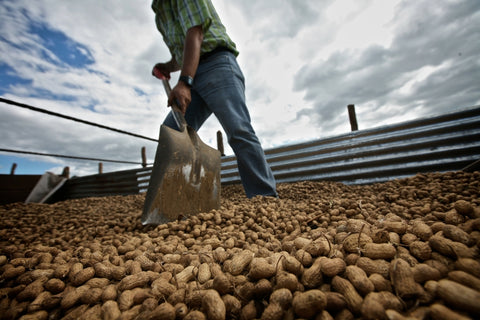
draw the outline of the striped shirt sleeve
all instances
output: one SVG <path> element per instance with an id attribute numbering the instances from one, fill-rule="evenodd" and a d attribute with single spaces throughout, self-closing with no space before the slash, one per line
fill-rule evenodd
<path id="1" fill-rule="evenodd" d="M 194 1 L 190 0 L 179 0 L 177 3 L 177 8 L 179 15 L 179 21 L 185 35 L 187 30 L 195 26 L 201 25 L 204 33 L 207 32 L 212 22 L 212 16 L 209 9 L 211 5 L 210 0 L 198 0 Z"/>
<path id="2" fill-rule="evenodd" d="M 201 25 L 204 35 L 201 50 L 201 55 L 218 47 L 223 47 L 227 48 L 236 55 L 239 55 L 235 43 L 231 40 L 214 7 L 210 0 L 153 0 L 152 4 L 152 8 L 156 15 L 155 19 L 158 29 L 162 34 L 165 42 L 178 63 L 183 65 L 183 49 L 186 32 L 192 27 Z"/>

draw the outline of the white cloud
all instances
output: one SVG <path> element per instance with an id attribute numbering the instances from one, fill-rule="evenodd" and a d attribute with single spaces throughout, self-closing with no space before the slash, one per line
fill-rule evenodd
<path id="1" fill-rule="evenodd" d="M 363 48 L 375 44 L 388 47 L 392 40 L 392 31 L 389 25 L 393 17 L 395 8 L 399 0 L 393 1 L 384 1 L 380 0 L 372 1 L 358 1 L 343 0 L 335 1 L 327 10 L 325 16 L 328 17 L 330 23 L 334 24 L 338 29 L 335 39 L 329 48 L 337 50 L 348 48 Z"/>

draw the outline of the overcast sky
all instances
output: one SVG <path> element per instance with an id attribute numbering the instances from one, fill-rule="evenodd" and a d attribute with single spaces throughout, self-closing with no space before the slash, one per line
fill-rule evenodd
<path id="1" fill-rule="evenodd" d="M 240 1 L 212 0 L 228 32 L 240 51 L 238 60 L 246 78 L 246 94 L 253 125 L 265 149 L 347 133 L 351 130 L 347 112 L 347 104 L 355 104 L 360 130 L 467 109 L 480 104 L 480 0 L 244 0 Z M 170 54 L 155 26 L 150 1 L 86 0 L 0 0 L 0 97 L 157 139 L 160 125 L 168 111 L 163 86 L 150 74 L 153 64 L 170 60 Z M 148 162 L 153 162 L 156 143 L 0 103 L 0 148 L 116 160 L 141 162 L 141 146 L 146 146 Z M 65 166 L 69 166 L 71 175 L 81 176 L 98 172 L 98 162 L 26 155 L 0 152 L 0 174 L 10 173 L 12 163 L 17 163 L 16 174 L 40 174 L 49 171 L 60 174 Z M 216 148 L 216 132 L 222 128 L 213 116 L 198 132 L 203 141 Z M 140 165 L 105 163 L 104 172 L 136 168 Z M 224 140 L 227 155 L 233 153 Z M 173 86 L 177 78 L 176 73 L 171 80 Z"/>

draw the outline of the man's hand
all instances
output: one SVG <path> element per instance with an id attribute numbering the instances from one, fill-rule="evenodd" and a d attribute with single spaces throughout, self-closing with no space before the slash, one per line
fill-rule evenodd
<path id="1" fill-rule="evenodd" d="M 168 100 L 168 105 L 171 106 L 175 103 L 184 115 L 191 101 L 191 89 L 184 83 L 180 81 L 172 90 Z"/>
<path id="2" fill-rule="evenodd" d="M 164 63 L 158 63 L 153 67 L 152 71 L 152 75 L 162 80 L 162 76 L 166 78 L 166 79 L 170 79 L 170 74 L 171 72 L 175 72 L 180 70 L 180 68 L 177 62 L 172 58 L 173 59 L 168 62 Z"/>
<path id="3" fill-rule="evenodd" d="M 152 75 L 159 79 L 164 79 L 162 78 L 170 79 L 170 73 L 167 68 L 165 63 L 158 63 L 153 67 L 152 71 Z"/>

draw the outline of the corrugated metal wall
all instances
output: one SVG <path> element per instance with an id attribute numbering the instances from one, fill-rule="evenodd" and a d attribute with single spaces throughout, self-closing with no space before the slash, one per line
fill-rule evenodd
<path id="1" fill-rule="evenodd" d="M 442 172 L 460 170 L 480 158 L 480 110 L 478 106 L 469 110 L 372 129 L 357 131 L 334 137 L 266 150 L 265 154 L 278 182 L 289 182 L 305 180 L 324 180 L 337 181 L 348 184 L 366 184 L 410 176 L 420 172 Z M 223 157 L 222 162 L 222 184 L 240 183 L 235 157 Z"/>
<path id="2" fill-rule="evenodd" d="M 151 168 L 143 168 L 141 169 L 137 169 L 99 174 L 80 177 L 73 177 L 67 181 L 61 189 L 48 201 L 56 201 L 65 199 L 89 197 L 97 196 L 98 197 L 116 195 L 123 195 L 136 194 L 141 192 L 142 179 L 147 179 L 146 182 L 148 188 L 148 181 L 151 172 Z"/>
<path id="3" fill-rule="evenodd" d="M 348 184 L 367 184 L 411 176 L 417 173 L 454 171 L 461 170 L 480 159 L 480 105 L 464 111 L 365 130 L 356 131 L 343 135 L 264 150 L 278 183 L 308 180 L 325 180 L 336 181 Z M 71 198 L 120 194 L 133 194 L 146 191 L 152 167 L 69 179 L 65 186 L 64 197 Z M 223 185 L 240 183 L 235 156 L 222 157 L 221 174 Z M 478 169 L 478 164 L 471 169 Z"/>

